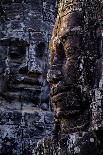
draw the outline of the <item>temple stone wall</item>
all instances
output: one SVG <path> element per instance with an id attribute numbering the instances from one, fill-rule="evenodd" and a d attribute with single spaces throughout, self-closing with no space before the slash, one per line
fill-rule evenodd
<path id="1" fill-rule="evenodd" d="M 55 24 L 54 23 L 56 14 L 56 0 L 1 0 L 0 3 L 0 155 L 56 155 L 72 155 L 76 154 L 81 155 L 103 155 L 103 108 L 102 104 L 103 98 L 103 60 L 101 27 L 102 1 L 92 0 L 57 0 L 58 4 L 58 13 Z M 49 54 L 48 45 L 51 37 L 50 48 L 51 46 L 51 65 L 48 71 L 48 67 Z M 50 89 L 47 80 L 47 70 L 48 72 L 48 80 L 51 87 L 51 105 L 49 105 L 49 95 Z M 51 107 L 53 110 L 53 114 L 50 110 Z M 55 126 L 54 123 L 54 117 L 55 119 Z M 55 129 L 53 133 L 51 131 Z M 52 39 L 51 36 L 51 31 L 52 33 Z M 52 31 L 54 25 L 54 30 Z"/>
<path id="2" fill-rule="evenodd" d="M 30 155 L 38 140 L 42 138 L 46 135 L 50 134 L 53 127 L 53 115 L 50 111 L 49 98 L 49 87 L 46 78 L 48 67 L 48 61 L 49 55 L 48 44 L 50 39 L 53 26 L 55 18 L 56 0 L 2 0 L 0 3 L 0 70 L 0 131 L 0 154 L 11 155 Z M 19 63 L 15 61 L 13 62 L 15 50 L 11 50 L 11 46 L 23 48 L 20 52 L 25 51 L 25 55 L 21 65 L 18 68 Z M 24 74 L 29 74 L 34 77 L 37 81 L 33 86 L 29 85 L 33 88 L 29 90 L 28 85 L 23 79 L 25 80 Z M 23 89 L 20 84 L 19 91 L 17 86 L 15 86 L 16 80 L 13 82 L 14 74 L 18 81 L 24 81 Z M 28 68 L 28 72 L 26 72 L 26 68 Z M 6 89 L 3 89 L 4 84 Z M 29 84 L 31 81 L 29 78 Z"/>

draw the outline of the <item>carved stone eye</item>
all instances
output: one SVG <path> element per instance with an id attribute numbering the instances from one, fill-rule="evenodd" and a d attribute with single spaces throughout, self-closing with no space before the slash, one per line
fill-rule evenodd
<path id="1" fill-rule="evenodd" d="M 8 54 L 9 58 L 13 60 L 14 58 L 16 60 L 24 57 L 25 53 L 25 49 L 26 51 L 25 47 L 20 47 L 16 46 L 18 47 L 14 46 L 13 46 L 9 47 L 9 49 Z"/>
<path id="2" fill-rule="evenodd" d="M 9 53 L 9 57 L 12 59 L 16 59 L 20 58 L 20 55 L 17 53 Z"/>
<path id="3" fill-rule="evenodd" d="M 36 50 L 36 56 L 41 58 L 41 56 L 42 58 L 45 50 L 45 43 L 43 42 L 41 42 L 37 45 Z"/>

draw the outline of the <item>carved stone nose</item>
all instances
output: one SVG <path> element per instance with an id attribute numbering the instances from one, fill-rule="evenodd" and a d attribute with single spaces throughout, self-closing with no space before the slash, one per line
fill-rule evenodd
<path id="1" fill-rule="evenodd" d="M 21 65 L 19 69 L 19 73 L 22 74 L 26 74 L 31 76 L 34 75 L 38 75 L 38 76 L 42 74 L 42 70 L 39 70 L 41 69 L 36 66 L 37 67 L 33 67 L 25 63 Z"/>
<path id="2" fill-rule="evenodd" d="M 28 72 L 28 68 L 27 64 L 22 64 L 19 69 L 19 73 L 22 74 L 27 74 Z"/>
<path id="3" fill-rule="evenodd" d="M 34 75 L 38 75 L 38 76 L 42 74 L 42 72 L 41 71 L 36 69 L 34 70 L 30 69 L 32 70 L 29 69 L 28 71 L 28 75 L 32 75 L 30 76 Z"/>
<path id="4" fill-rule="evenodd" d="M 59 82 L 62 78 L 62 72 L 59 70 L 48 70 L 47 79 L 49 83 L 54 84 Z"/>

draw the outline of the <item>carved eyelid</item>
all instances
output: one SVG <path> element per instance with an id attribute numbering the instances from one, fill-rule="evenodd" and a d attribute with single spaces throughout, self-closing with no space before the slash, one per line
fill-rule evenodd
<path id="1" fill-rule="evenodd" d="M 61 39 L 60 40 L 62 41 L 66 39 L 67 39 L 68 36 L 80 35 L 83 34 L 82 28 L 80 26 L 76 26 L 76 27 L 71 28 L 67 30 L 64 34 L 61 35 Z"/>
<path id="2" fill-rule="evenodd" d="M 24 46 L 25 47 L 18 46 L 20 47 L 16 46 L 12 47 L 11 45 L 11 47 L 9 46 L 8 52 L 8 56 L 15 59 L 16 58 L 22 58 L 26 53 L 26 47 Z"/>
<path id="3" fill-rule="evenodd" d="M 13 54 L 17 55 L 21 55 L 24 54 L 19 51 L 21 50 L 15 50 L 13 46 L 13 48 L 11 47 L 9 47 L 8 54 L 8 55 Z"/>
<path id="4" fill-rule="evenodd" d="M 27 42 L 23 40 L 16 40 L 18 39 L 12 41 L 12 39 L 9 44 L 9 49 L 11 47 L 15 47 L 21 49 L 19 48 L 23 49 L 26 49 L 28 46 L 29 48 L 29 46 L 28 42 Z"/>

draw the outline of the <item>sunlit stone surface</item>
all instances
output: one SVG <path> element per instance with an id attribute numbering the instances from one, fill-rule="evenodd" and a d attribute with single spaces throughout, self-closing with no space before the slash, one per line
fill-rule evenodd
<path id="1" fill-rule="evenodd" d="M 102 51 L 102 46 L 101 19 L 102 11 L 101 9 L 102 5 L 102 1 L 94 0 L 60 0 L 59 2 L 58 15 L 55 24 L 50 44 L 51 54 L 51 63 L 47 78 L 50 84 L 51 88 L 51 103 L 55 118 L 55 127 L 54 134 L 50 137 L 45 138 L 42 142 L 38 143 L 37 150 L 34 154 L 42 152 L 42 154 L 72 155 L 76 154 L 81 155 L 103 155 L 103 139 L 102 141 L 103 133 L 103 108 L 102 104 L 103 98 L 103 88 Z"/>

